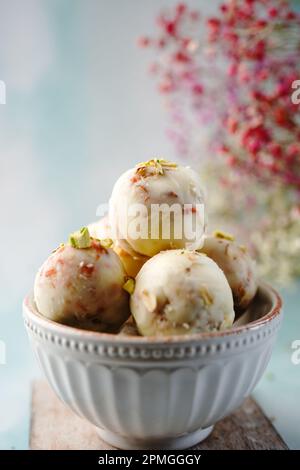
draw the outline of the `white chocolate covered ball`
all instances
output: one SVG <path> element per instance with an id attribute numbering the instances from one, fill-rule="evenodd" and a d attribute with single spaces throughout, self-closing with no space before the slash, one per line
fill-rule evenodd
<path id="1" fill-rule="evenodd" d="M 145 263 L 136 278 L 135 288 L 130 301 L 131 311 L 140 333 L 146 336 L 172 335 L 221 330 L 231 327 L 234 319 L 233 299 L 231 290 L 223 272 L 213 260 L 200 253 L 183 250 L 169 250 L 158 254 Z"/>
<path id="2" fill-rule="evenodd" d="M 138 165 L 124 173 L 115 184 L 110 200 L 109 217 L 113 236 L 127 252 L 126 245 L 128 245 L 136 252 L 149 257 L 153 256 L 163 250 L 179 248 L 199 249 L 202 245 L 205 226 L 204 213 L 204 194 L 198 174 L 190 168 L 181 166 L 171 162 L 155 159 Z"/>
<path id="3" fill-rule="evenodd" d="M 219 235 L 205 237 L 203 246 L 200 251 L 214 260 L 223 271 L 232 290 L 235 309 L 241 311 L 246 309 L 256 294 L 257 288 L 257 279 L 255 269 L 255 264 L 248 253 L 246 248 L 237 244 L 231 237 L 219 231 Z"/>
<path id="4" fill-rule="evenodd" d="M 91 247 L 79 249 L 69 245 L 62 246 L 58 249 L 47 259 L 38 272 L 35 280 L 34 291 L 34 296 L 38 311 L 44 316 L 51 320 L 69 325 L 92 330 L 103 331 L 113 331 L 119 328 L 129 316 L 129 295 L 123 288 L 126 276 L 121 262 L 112 249 L 103 247 L 98 240 L 92 240 Z"/>

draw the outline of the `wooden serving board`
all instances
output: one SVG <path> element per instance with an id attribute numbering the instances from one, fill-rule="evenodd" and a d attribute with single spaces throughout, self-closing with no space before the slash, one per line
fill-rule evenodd
<path id="1" fill-rule="evenodd" d="M 32 394 L 30 444 L 31 449 L 48 450 L 110 450 L 115 449 L 99 438 L 92 425 L 80 418 L 67 408 L 55 395 L 46 382 L 38 381 L 33 383 Z M 192 448 L 196 450 L 231 449 L 240 450 L 287 449 L 286 445 L 253 399 L 248 398 L 241 407 L 228 417 L 217 423 L 211 435 L 204 441 Z"/>

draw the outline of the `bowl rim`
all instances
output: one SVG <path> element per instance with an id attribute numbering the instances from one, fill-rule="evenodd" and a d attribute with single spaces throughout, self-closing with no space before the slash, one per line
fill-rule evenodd
<path id="1" fill-rule="evenodd" d="M 270 324 L 273 320 L 281 315 L 282 299 L 276 290 L 271 286 L 264 282 L 259 282 L 258 286 L 258 290 L 263 291 L 268 295 L 272 303 L 272 307 L 265 315 L 258 319 L 241 326 L 237 326 L 223 331 L 192 333 L 183 335 L 161 336 L 126 336 L 110 333 L 104 333 L 86 330 L 58 323 L 42 316 L 38 311 L 33 302 L 33 293 L 28 294 L 23 301 L 23 315 L 41 328 L 60 335 L 76 337 L 76 339 L 97 341 L 107 343 L 111 343 L 143 345 L 154 343 L 156 346 L 177 343 L 178 345 L 189 342 L 198 342 L 202 340 L 217 339 L 232 337 L 244 333 L 256 331 L 261 328 Z"/>

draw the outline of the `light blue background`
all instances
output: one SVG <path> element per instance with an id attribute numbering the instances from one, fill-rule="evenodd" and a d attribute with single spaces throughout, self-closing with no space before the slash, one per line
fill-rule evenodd
<path id="1" fill-rule="evenodd" d="M 97 205 L 107 201 L 114 181 L 122 171 L 137 162 L 158 154 L 173 159 L 173 148 L 165 137 L 165 111 L 152 83 L 146 72 L 150 57 L 136 47 L 137 36 L 153 30 L 155 16 L 162 5 L 177 3 L 173 1 L 150 0 L 0 0 L 0 79 L 5 81 L 7 88 L 7 105 L 0 105 L 0 189 L 1 219 L 0 242 L 1 249 L 0 272 L 0 339 L 6 344 L 6 365 L 0 365 L 0 449 L 28 448 L 30 385 L 32 378 L 39 375 L 23 326 L 21 314 L 21 299 L 32 287 L 35 272 L 49 252 L 67 237 L 69 232 L 95 219 Z M 300 338 L 299 296 L 295 293 L 286 295 L 286 323 L 267 375 L 256 391 L 256 396 L 292 448 L 300 448 L 299 424 L 300 418 L 298 399 L 300 388 L 300 366 L 293 366 L 290 360 L 292 340 Z M 217 1 L 208 7 L 205 1 L 188 2 L 212 9 L 217 5 Z"/>

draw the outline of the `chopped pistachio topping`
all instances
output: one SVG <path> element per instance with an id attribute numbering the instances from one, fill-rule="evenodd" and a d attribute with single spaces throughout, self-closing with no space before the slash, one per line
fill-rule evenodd
<path id="1" fill-rule="evenodd" d="M 205 287 L 202 287 L 200 290 L 200 294 L 205 304 L 206 305 L 208 306 L 212 304 L 214 299 L 213 298 L 212 296 Z"/>
<path id="2" fill-rule="evenodd" d="M 163 159 L 157 159 L 157 162 L 162 166 L 168 168 L 176 168 L 179 166 L 174 162 L 173 162 Z"/>
<path id="3" fill-rule="evenodd" d="M 131 278 L 130 278 L 124 283 L 123 288 L 123 289 L 129 293 L 131 295 L 133 294 L 135 287 L 135 280 Z"/>
<path id="4" fill-rule="evenodd" d="M 226 233 L 219 230 L 216 230 L 213 234 L 214 237 L 231 241 L 233 241 L 236 239 L 230 234 Z"/>
<path id="5" fill-rule="evenodd" d="M 143 176 L 150 176 L 147 172 L 148 168 L 150 168 L 150 167 L 154 169 L 156 174 L 164 175 L 164 169 L 178 168 L 176 163 L 168 161 L 167 160 L 154 158 L 145 162 L 142 162 L 137 165 L 137 172 Z"/>
<path id="6" fill-rule="evenodd" d="M 105 248 L 110 248 L 113 244 L 113 240 L 109 238 L 105 238 L 107 239 L 101 239 L 99 240 L 101 245 Z"/>
<path id="7" fill-rule="evenodd" d="M 73 247 L 79 249 L 90 248 L 91 246 L 91 239 L 88 228 L 87 227 L 83 227 L 79 231 L 72 233 L 69 237 L 69 244 Z"/>

